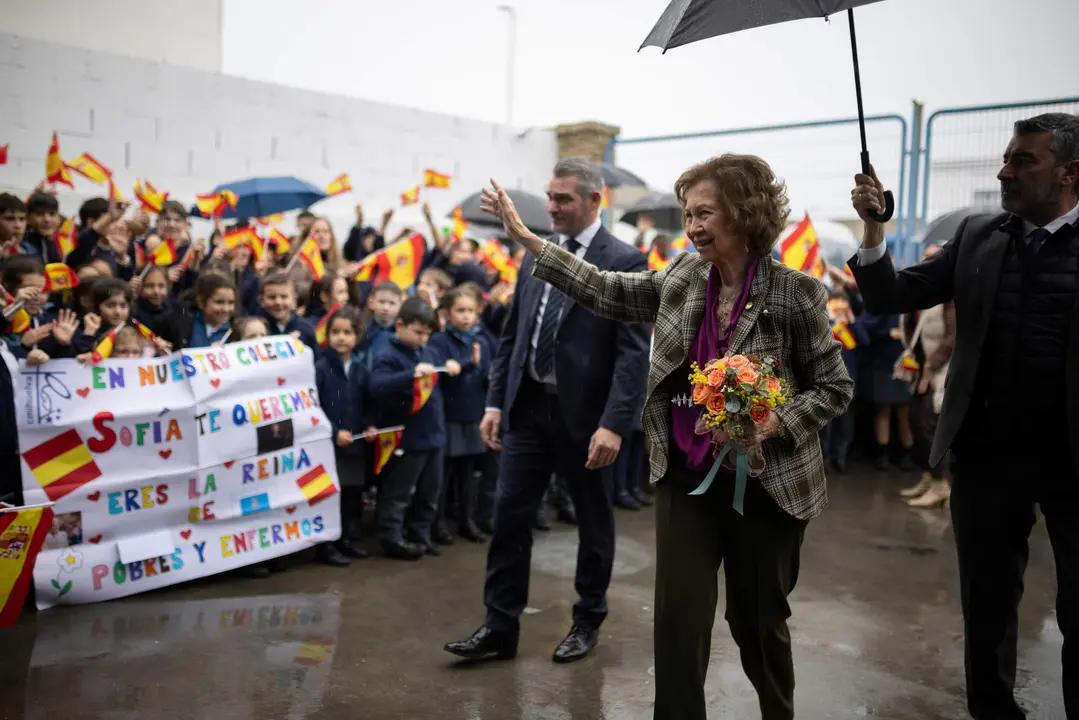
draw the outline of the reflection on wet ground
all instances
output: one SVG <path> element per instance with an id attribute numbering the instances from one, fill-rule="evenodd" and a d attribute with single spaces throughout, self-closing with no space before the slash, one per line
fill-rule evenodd
<path id="1" fill-rule="evenodd" d="M 459 543 L 443 557 L 412 564 L 372 558 L 343 571 L 303 562 L 266 580 L 220 577 L 100 605 L 57 609 L 29 617 L 6 635 L 0 662 L 0 718 L 45 720 L 286 718 L 450 720 L 651 719 L 651 629 L 654 533 L 650 512 L 619 512 L 618 564 L 610 593 L 611 613 L 595 655 L 582 663 L 557 667 L 548 658 L 569 626 L 576 534 L 567 525 L 537 536 L 531 598 L 517 661 L 477 667 L 458 667 L 440 649 L 443 642 L 466 635 L 480 623 L 484 548 Z M 792 599 L 799 718 L 963 719 L 962 634 L 950 523 L 944 511 L 911 511 L 895 497 L 906 477 L 863 474 L 833 478 L 831 507 L 808 527 L 800 583 Z M 1035 529 L 1021 618 L 1020 696 L 1032 719 L 1063 718 L 1060 683 L 1060 639 L 1053 609 L 1055 587 L 1049 543 L 1041 526 Z M 719 614 L 708 686 L 712 718 L 759 718 L 754 692 L 741 672 L 735 647 Z"/>

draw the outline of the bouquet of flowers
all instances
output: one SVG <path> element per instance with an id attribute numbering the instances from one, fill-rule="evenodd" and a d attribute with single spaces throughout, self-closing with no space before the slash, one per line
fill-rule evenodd
<path id="1" fill-rule="evenodd" d="M 695 431 L 700 435 L 711 435 L 716 460 L 706 479 L 691 495 L 704 494 L 725 462 L 733 465 L 736 475 L 734 507 L 741 515 L 747 475 L 757 476 L 763 472 L 765 462 L 759 443 L 754 441 L 755 427 L 768 422 L 774 409 L 785 402 L 793 392 L 792 386 L 776 374 L 777 362 L 774 357 L 734 354 L 712 360 L 702 368 L 693 362 L 689 379 L 693 387 L 693 403 L 702 407 Z"/>

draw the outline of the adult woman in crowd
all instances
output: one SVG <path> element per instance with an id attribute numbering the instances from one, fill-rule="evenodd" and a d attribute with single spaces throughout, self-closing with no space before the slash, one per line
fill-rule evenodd
<path id="1" fill-rule="evenodd" d="M 826 506 L 826 482 L 817 432 L 846 408 L 854 391 L 828 321 L 824 285 L 771 259 L 770 253 L 785 225 L 789 210 L 785 188 L 762 158 L 727 154 L 692 167 L 680 176 L 674 188 L 684 212 L 685 232 L 699 252 L 679 254 L 661 272 L 604 273 L 551 242 L 540 239 L 525 228 L 507 194 L 495 183 L 483 192 L 483 209 L 501 219 L 509 236 L 536 257 L 535 275 L 597 314 L 622 321 L 656 323 L 643 425 L 651 445 L 651 481 L 657 483 L 657 565 L 655 631 L 656 692 L 655 717 L 667 720 L 703 720 L 706 716 L 704 685 L 718 594 L 718 571 L 722 563 L 726 576 L 726 617 L 740 651 L 743 668 L 758 692 L 763 720 L 793 719 L 794 670 L 787 621 L 791 611 L 787 599 L 797 580 L 801 545 L 807 522 Z M 761 447 L 768 466 L 747 487 L 742 516 L 732 508 L 734 476 L 721 474 L 703 495 L 687 494 L 703 481 L 714 460 L 709 438 L 693 432 L 700 410 L 674 400 L 692 394 L 688 379 L 690 362 L 703 363 L 728 353 L 771 355 L 778 358 L 778 372 L 799 390 L 746 440 Z"/>

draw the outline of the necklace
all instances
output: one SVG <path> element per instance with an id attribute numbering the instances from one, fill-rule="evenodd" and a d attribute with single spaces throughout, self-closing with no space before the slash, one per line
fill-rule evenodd
<path id="1" fill-rule="evenodd" d="M 736 292 L 729 291 L 724 288 L 721 292 L 717 309 L 717 321 L 721 331 L 726 329 L 729 323 L 735 300 Z"/>

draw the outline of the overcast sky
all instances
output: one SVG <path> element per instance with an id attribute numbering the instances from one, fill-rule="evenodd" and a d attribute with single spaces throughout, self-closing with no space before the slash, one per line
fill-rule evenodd
<path id="1" fill-rule="evenodd" d="M 856 111 L 846 17 L 800 21 L 726 36 L 661 53 L 656 49 L 636 50 L 666 5 L 666 0 L 508 0 L 517 13 L 515 125 L 521 128 L 590 119 L 621 126 L 624 138 L 854 116 Z M 499 12 L 497 0 L 308 0 L 224 0 L 223 70 L 228 74 L 499 122 L 506 118 L 507 13 Z M 938 108 L 1079 95 L 1075 56 L 1079 0 L 888 0 L 856 10 L 867 114 L 910 114 L 912 98 L 925 102 L 928 112 Z M 832 197 L 857 167 L 857 132 L 853 126 L 821 131 L 619 147 L 617 161 L 658 186 L 667 186 L 687 164 L 718 151 L 734 149 L 763 154 L 800 189 L 804 205 L 830 205 L 808 178 L 815 173 Z M 899 125 L 883 122 L 872 127 L 869 140 L 876 165 L 894 178 L 899 166 Z M 996 154 L 1001 132 L 997 128 L 982 139 Z"/>

